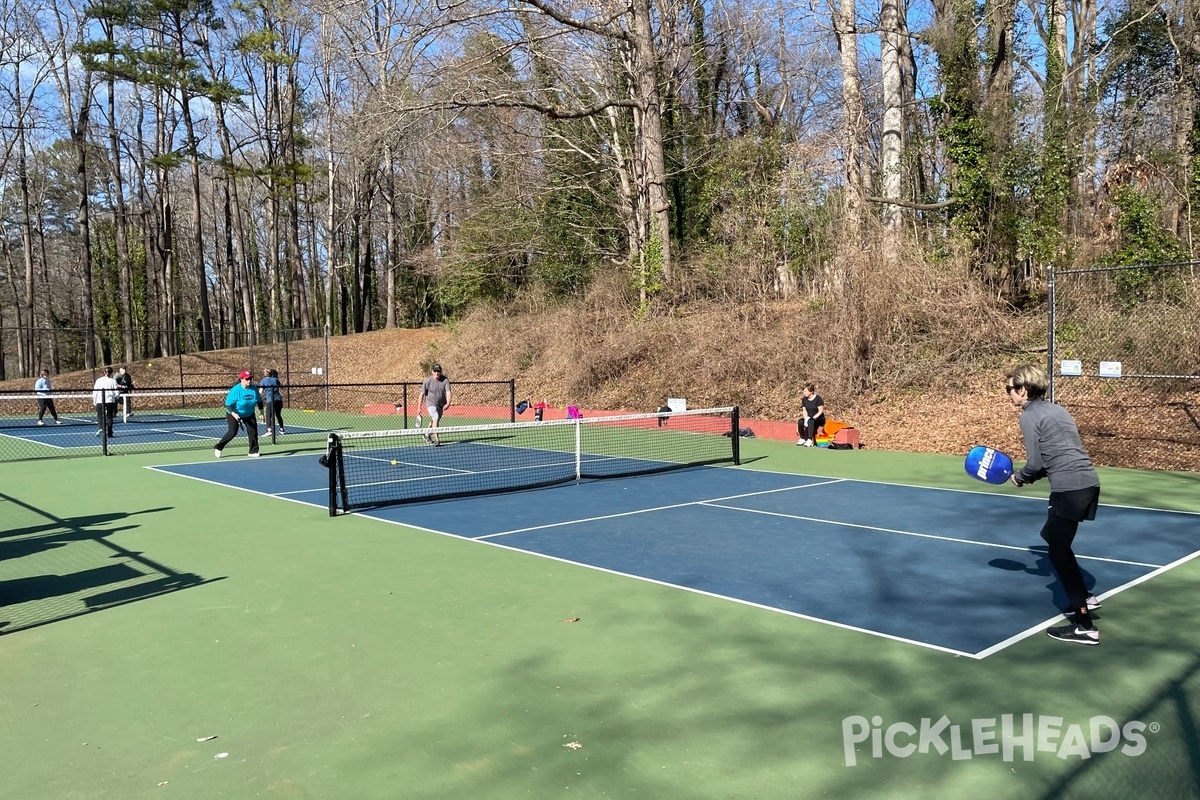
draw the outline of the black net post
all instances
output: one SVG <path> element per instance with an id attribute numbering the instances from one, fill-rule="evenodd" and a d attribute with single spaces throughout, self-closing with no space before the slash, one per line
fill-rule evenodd
<path id="1" fill-rule="evenodd" d="M 509 379 L 509 405 L 510 413 L 509 422 L 516 422 L 516 414 L 515 407 L 516 403 L 515 384 L 515 379 Z"/>
<path id="2" fill-rule="evenodd" d="M 731 417 L 732 457 L 734 465 L 740 465 L 740 420 L 739 407 L 735 406 L 732 408 Z"/>
<path id="3" fill-rule="evenodd" d="M 337 515 L 338 501 L 338 478 L 337 459 L 336 455 L 339 450 L 337 436 L 331 433 L 328 438 L 326 452 L 322 462 L 327 469 L 328 477 L 328 508 L 329 514 L 332 518 Z"/>

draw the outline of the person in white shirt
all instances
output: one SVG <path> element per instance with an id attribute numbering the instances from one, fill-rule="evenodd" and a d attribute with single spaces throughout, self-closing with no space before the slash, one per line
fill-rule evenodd
<path id="1" fill-rule="evenodd" d="M 108 438 L 114 437 L 113 426 L 120 389 L 113 376 L 113 367 L 105 367 L 103 375 L 96 379 L 93 389 L 93 400 L 97 415 L 99 429 L 95 435 L 99 436 L 105 432 Z"/>
<path id="2" fill-rule="evenodd" d="M 34 389 L 38 400 L 38 413 L 37 422 L 39 426 L 44 425 L 44 415 L 48 410 L 57 424 L 61 424 L 52 396 L 52 389 L 48 369 L 43 369 L 35 383 Z"/>

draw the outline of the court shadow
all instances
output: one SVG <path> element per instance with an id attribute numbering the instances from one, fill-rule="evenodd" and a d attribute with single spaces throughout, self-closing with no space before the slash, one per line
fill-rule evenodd
<path id="1" fill-rule="evenodd" d="M 0 584 L 0 607 L 35 601 L 72 594 L 99 587 L 136 579 L 143 574 L 126 564 L 114 564 L 63 574 L 46 574 L 10 580 Z"/>
<path id="2" fill-rule="evenodd" d="M 1033 567 L 1024 562 L 1013 559 L 1001 558 L 996 558 L 989 561 L 988 565 L 995 568 L 1013 572 L 1023 572 L 1031 575 L 1048 577 L 1052 580 L 1045 585 L 1051 595 L 1051 602 L 1055 610 L 1061 610 L 1067 606 L 1068 600 L 1054 571 L 1047 555 L 1045 547 L 1040 546 L 1029 549 L 1038 557 Z M 1085 585 L 1090 593 L 1094 591 L 1096 577 L 1081 567 L 1081 572 L 1084 579 Z"/>
<path id="3" fill-rule="evenodd" d="M 71 528 L 78 530 L 106 524 L 137 515 L 155 513 L 171 510 L 171 507 L 159 507 L 137 511 L 89 515 L 71 518 Z M 38 524 L 12 528 L 0 533 L 0 538 L 16 538 L 44 532 L 62 530 L 63 526 L 61 521 L 54 519 Z M 0 498 L 13 503 L 12 498 L 0 494 Z"/>
<path id="4" fill-rule="evenodd" d="M 0 500 L 10 503 L 42 521 L 7 530 L 0 540 L 0 562 L 8 563 L 7 572 L 21 576 L 0 582 L 0 635 L 5 635 L 222 579 L 206 579 L 194 573 L 176 570 L 139 552 L 127 548 L 113 540 L 112 535 L 140 527 L 137 523 L 110 527 L 113 523 L 140 515 L 170 510 L 164 506 L 136 511 L 61 518 L 2 493 Z"/>
<path id="5" fill-rule="evenodd" d="M 1007 571 L 1022 572 L 1028 570 L 1027 564 L 1011 559 L 997 558 L 988 562 L 989 566 Z"/>
<path id="6" fill-rule="evenodd" d="M 23 558 L 66 546 L 71 543 L 94 538 L 96 533 L 88 530 L 64 531 L 58 529 L 46 530 L 47 535 L 35 536 L 28 534 L 23 538 L 13 538 L 0 541 L 0 561 Z M 108 529 L 104 532 L 106 535 L 136 528 L 136 524 Z"/>

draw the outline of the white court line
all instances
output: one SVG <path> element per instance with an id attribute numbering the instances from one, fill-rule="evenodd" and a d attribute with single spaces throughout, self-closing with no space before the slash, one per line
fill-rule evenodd
<path id="1" fill-rule="evenodd" d="M 1006 498 L 1021 501 L 1036 501 L 1044 503 L 1048 500 L 1043 496 L 958 488 L 943 487 L 856 478 L 843 478 L 842 480 L 859 483 L 942 492 L 964 493 Z M 1196 516 L 1200 516 L 1200 511 L 1192 511 L 1100 502 L 1101 507 L 1124 509 Z M 723 466 L 724 468 L 748 472 L 785 476 L 827 478 L 831 476 L 814 475 L 807 473 L 796 473 L 752 468 L 744 464 Z"/>
<path id="2" fill-rule="evenodd" d="M 824 478 L 819 483 L 788 487 L 656 508 L 516 530 L 475 538 L 426 527 L 408 522 L 379 517 L 369 510 L 360 515 L 376 521 L 464 541 L 473 541 L 521 554 L 534 556 L 595 571 L 701 595 L 812 622 L 952 655 L 981 660 L 1033 635 L 1039 634 L 1049 625 L 1059 620 L 1061 616 L 1052 617 L 1040 625 L 1029 628 L 981 651 L 974 653 L 838 622 L 708 591 L 546 554 L 488 540 L 492 537 L 542 528 L 548 528 L 690 505 L 710 505 L 714 507 L 721 501 L 844 482 L 876 484 L 906 488 L 994 495 L 994 493 L 975 490 L 953 489 L 848 478 L 831 478 L 806 474 L 747 469 L 743 467 L 725 467 L 751 472 L 787 476 L 797 478 Z M 293 503 L 327 510 L 326 504 L 294 499 L 282 495 L 247 489 L 233 484 L 205 479 L 170 471 L 157 466 L 149 466 L 145 468 L 214 485 L 268 497 L 277 497 Z M 1164 566 L 1140 565 L 1156 569 L 1099 596 L 1106 599 L 1200 556 L 1199 550 Z M 1039 551 L 1008 545 L 990 545 L 986 543 L 901 531 L 892 532 L 928 538 L 977 544 L 1043 554 Z M 1169 513 L 1196 514 L 1200 513 L 1107 504 L 1112 507 Z M 305 494 L 328 490 L 327 485 L 316 489 L 295 490 L 286 494 Z M 1000 494 L 1018 500 L 1035 500 L 1045 503 L 1045 498 Z M 312 453 L 297 453 L 278 456 L 274 458 L 310 458 Z M 1096 560 L 1133 565 L 1139 563 L 1092 557 Z M 200 462 L 182 462 L 171 466 L 189 466 Z M 812 520 L 818 522 L 849 525 L 828 520 Z M 748 511 L 734 506 L 734 510 Z"/>
<path id="3" fill-rule="evenodd" d="M 469 537 L 478 540 L 483 540 L 525 532 L 616 518 L 697 505 L 706 505 L 721 501 L 738 499 L 749 497 L 816 487 L 841 482 L 846 479 L 833 479 L 817 483 L 772 489 L 698 501 L 692 501 L 587 518 L 566 521 L 522 528 L 474 537 Z"/>
<path id="4" fill-rule="evenodd" d="M 1040 554 L 1045 554 L 1028 546 L 1010 545 L 895 529 L 784 513 L 722 505 L 715 501 L 707 501 L 702 504 L 729 510 L 780 517 L 790 519 L 883 532 L 929 539 Z M 1157 569 L 1163 566 L 1158 564 L 1076 554 L 1076 558 L 1118 564 Z"/>
<path id="5" fill-rule="evenodd" d="M 170 466 L 185 466 L 189 464 L 212 463 L 210 462 L 186 462 L 181 464 L 171 465 L 148 465 L 143 468 L 171 476 L 192 480 L 224 488 L 237 490 L 260 496 L 280 499 L 290 502 L 322 509 L 327 511 L 327 503 L 314 503 L 301 500 L 296 500 L 279 494 L 250 489 L 231 483 L 208 479 L 172 471 L 166 468 Z M 236 463 L 242 459 L 231 460 L 225 463 Z M 326 486 L 323 491 L 328 491 Z"/>
<path id="6" fill-rule="evenodd" d="M 15 441 L 43 446 L 53 449 L 64 450 L 72 450 L 94 445 L 81 445 L 77 447 L 73 445 L 57 445 L 50 442 L 39 439 L 30 438 L 22 435 L 15 435 L 0 431 L 0 436 Z"/>
<path id="7" fill-rule="evenodd" d="M 368 512 L 362 515 L 375 521 L 448 537 L 463 542 L 473 542 L 528 556 L 532 556 L 615 576 L 682 591 L 714 599 L 733 603 L 837 628 L 961 657 L 980 659 L 977 654 L 931 643 L 899 636 L 788 610 L 731 596 L 587 563 L 509 545 L 480 538 L 472 538 L 410 523 L 373 516 Z M 784 491 L 807 487 L 798 486 L 768 491 Z"/>
<path id="8" fill-rule="evenodd" d="M 1105 601 L 1122 591 L 1133 587 L 1147 581 L 1200 556 L 1199 550 L 1158 568 L 1126 583 L 1104 594 L 1098 595 L 1098 599 Z M 1050 625 L 1062 619 L 1062 614 L 1049 619 L 1040 625 L 1032 627 L 979 652 L 977 658 L 982 659 L 999 651 L 1028 637 L 1042 632 Z"/>

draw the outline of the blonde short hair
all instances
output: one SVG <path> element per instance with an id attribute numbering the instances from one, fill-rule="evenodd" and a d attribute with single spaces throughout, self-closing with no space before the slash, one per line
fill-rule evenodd
<path id="1" fill-rule="evenodd" d="M 1025 388 L 1030 399 L 1038 399 L 1045 395 L 1049 387 L 1049 378 L 1045 370 L 1040 367 L 1026 364 L 1018 366 L 1008 371 L 1005 376 L 1011 381 L 1015 388 Z"/>

